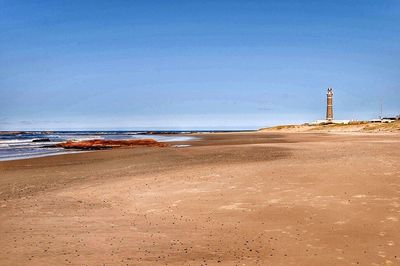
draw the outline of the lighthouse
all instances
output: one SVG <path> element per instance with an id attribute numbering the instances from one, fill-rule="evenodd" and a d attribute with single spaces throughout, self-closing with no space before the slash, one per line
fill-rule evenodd
<path id="1" fill-rule="evenodd" d="M 327 91 L 327 103 L 326 120 L 328 122 L 332 122 L 333 120 L 333 92 L 332 88 L 328 88 Z"/>

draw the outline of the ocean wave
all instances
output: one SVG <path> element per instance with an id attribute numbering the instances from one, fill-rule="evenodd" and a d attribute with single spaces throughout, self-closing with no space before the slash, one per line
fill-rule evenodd
<path id="1" fill-rule="evenodd" d="M 34 133 L 33 132 L 10 136 L 0 136 L 0 160 L 11 160 L 15 159 L 28 158 L 68 153 L 72 153 L 70 151 L 66 152 L 63 148 L 43 148 L 47 145 L 51 145 L 67 141 L 83 141 L 99 139 L 114 140 L 150 139 L 153 139 L 160 142 L 174 142 L 195 140 L 198 137 L 188 136 L 164 135 L 148 134 L 144 131 L 125 131 L 127 132 L 119 131 L 112 131 L 108 132 L 104 131 L 98 132 L 51 132 L 44 133 L 40 132 Z M 51 142 L 33 142 L 34 139 L 48 138 Z"/>
<path id="2" fill-rule="evenodd" d="M 67 135 L 65 136 L 60 136 L 59 140 L 60 139 L 63 139 L 65 141 L 83 141 L 97 139 L 103 139 L 103 136 L 89 135 Z"/>
<path id="3" fill-rule="evenodd" d="M 31 139 L 8 139 L 0 140 L 0 144 L 5 144 L 20 143 L 25 143 L 23 142 L 27 143 L 31 142 L 35 139 L 33 138 Z"/>

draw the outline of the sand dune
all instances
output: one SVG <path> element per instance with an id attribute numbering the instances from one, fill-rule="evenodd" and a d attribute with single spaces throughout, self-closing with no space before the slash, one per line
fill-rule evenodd
<path id="1" fill-rule="evenodd" d="M 352 122 L 349 124 L 338 124 L 316 125 L 286 125 L 260 129 L 260 131 L 265 132 L 325 132 L 329 133 L 338 132 L 362 132 L 366 133 L 389 132 L 400 132 L 400 121 L 389 123 L 379 123 L 357 122 Z"/>

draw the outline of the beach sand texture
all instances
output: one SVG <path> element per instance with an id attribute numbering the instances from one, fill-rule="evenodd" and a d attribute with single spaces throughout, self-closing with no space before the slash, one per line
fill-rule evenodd
<path id="1" fill-rule="evenodd" d="M 166 147 L 141 147 L 130 149 L 109 150 L 14 161 L 0 162 L 0 265 L 251 265 L 400 265 L 400 134 L 366 134 L 272 133 L 245 133 L 200 134 L 203 140 L 191 142 L 192 146 L 184 148 Z"/>

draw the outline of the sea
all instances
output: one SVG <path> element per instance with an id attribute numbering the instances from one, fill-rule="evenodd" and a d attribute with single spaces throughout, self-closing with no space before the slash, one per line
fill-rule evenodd
<path id="1" fill-rule="evenodd" d="M 70 153 L 76 153 L 81 151 L 66 150 L 62 148 L 55 148 L 45 147 L 55 144 L 71 140 L 72 141 L 78 141 L 98 139 L 113 140 L 126 140 L 150 138 L 160 142 L 165 142 L 186 141 L 196 139 L 196 137 L 190 136 L 181 136 L 176 134 L 183 133 L 191 133 L 187 131 L 103 131 L 53 131 L 51 132 L 36 131 L 32 132 L 0 132 L 0 161 L 13 160 L 46 156 Z"/>

